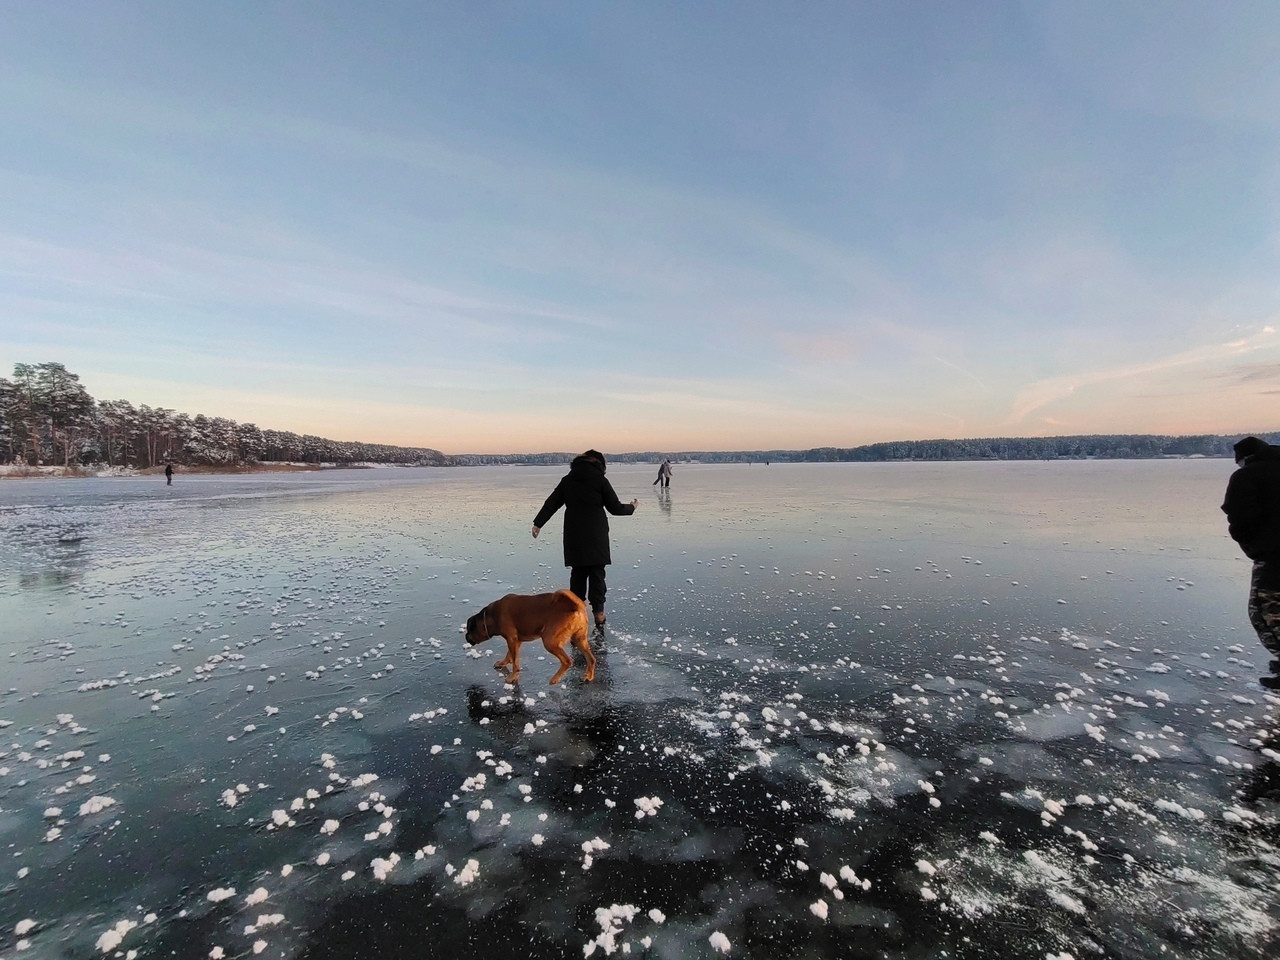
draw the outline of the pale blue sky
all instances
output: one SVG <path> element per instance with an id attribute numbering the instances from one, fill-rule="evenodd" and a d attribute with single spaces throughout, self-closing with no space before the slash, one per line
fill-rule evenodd
<path id="1" fill-rule="evenodd" d="M 942 437 L 1124 432 L 1234 432 L 1280 429 L 1280 4 L 1273 2 L 790 3 L 54 2 L 0 4 L 0 375 L 17 362 L 63 361 L 93 394 L 332 437 L 435 447 L 447 451 L 766 449 Z"/>

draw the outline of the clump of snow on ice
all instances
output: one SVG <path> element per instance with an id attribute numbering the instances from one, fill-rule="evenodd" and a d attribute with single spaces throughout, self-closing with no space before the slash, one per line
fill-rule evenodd
<path id="1" fill-rule="evenodd" d="M 259 915 L 254 925 L 246 928 L 246 936 L 254 933 L 263 928 L 280 925 L 284 922 L 285 918 L 284 914 L 279 913 L 269 915 L 265 914 Z"/>
<path id="2" fill-rule="evenodd" d="M 852 868 L 847 865 L 842 865 L 839 871 L 840 878 L 855 888 L 860 888 L 865 891 L 871 889 L 871 884 L 870 880 L 860 879 Z"/>
<path id="3" fill-rule="evenodd" d="M 376 880 L 385 881 L 388 876 L 400 860 L 400 856 L 394 852 L 387 858 L 374 858 L 370 864 Z M 470 861 L 470 863 L 475 863 L 475 861 Z"/>
<path id="4" fill-rule="evenodd" d="M 120 946 L 126 934 L 137 927 L 137 923 L 126 919 L 119 922 L 98 937 L 96 945 L 104 954 L 113 952 Z"/>
<path id="5" fill-rule="evenodd" d="M 591 956 L 599 946 L 606 955 L 611 955 L 619 949 L 617 941 L 624 931 L 624 923 L 630 923 L 639 912 L 639 908 L 632 905 L 613 904 L 608 907 L 595 908 L 595 916 L 602 932 L 583 947 L 584 956 Z M 630 949 L 628 944 L 623 944 L 622 951 L 629 953 Z"/>
<path id="6" fill-rule="evenodd" d="M 637 809 L 634 816 L 638 819 L 642 819 L 646 816 L 655 816 L 660 808 L 663 806 L 663 802 L 658 796 L 650 797 L 645 797 L 641 796 L 633 801 Z"/>
<path id="7" fill-rule="evenodd" d="M 112 797 L 94 796 L 82 804 L 79 809 L 79 816 L 86 816 L 96 814 L 114 805 L 116 801 Z"/>
<path id="8" fill-rule="evenodd" d="M 1051 900 L 1061 907 L 1073 913 L 1081 915 L 1086 914 L 1086 909 L 1080 901 L 1064 892 L 1050 888 L 1047 893 Z"/>
<path id="9" fill-rule="evenodd" d="M 1062 882 L 1068 880 L 1068 875 L 1061 869 L 1045 860 L 1039 853 L 1033 850 L 1025 850 L 1023 854 L 1024 859 L 1042 873 L 1055 881 Z"/>
<path id="10" fill-rule="evenodd" d="M 460 886 L 466 886 L 473 882 L 478 876 L 479 872 L 479 863 L 474 859 L 469 859 L 461 870 L 453 877 L 454 883 Z"/>
<path id="11" fill-rule="evenodd" d="M 596 837 L 591 840 L 582 843 L 581 848 L 584 853 L 584 857 L 582 865 L 582 870 L 588 870 L 592 867 L 594 853 L 603 851 L 610 848 L 610 844 L 599 837 Z"/>
<path id="12" fill-rule="evenodd" d="M 728 954 L 731 948 L 731 944 L 726 935 L 719 931 L 715 931 L 708 938 L 710 945 L 716 950 L 724 954 Z"/>
<path id="13" fill-rule="evenodd" d="M 1205 819 L 1205 813 L 1198 809 L 1185 807 L 1173 801 L 1162 799 L 1156 799 L 1155 804 L 1156 808 L 1162 810 L 1175 813 L 1185 819 L 1196 821 L 1200 821 Z"/>

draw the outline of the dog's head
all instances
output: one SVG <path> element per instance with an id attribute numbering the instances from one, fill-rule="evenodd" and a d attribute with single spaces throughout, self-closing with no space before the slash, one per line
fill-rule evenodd
<path id="1" fill-rule="evenodd" d="M 491 635 L 487 629 L 492 618 L 488 614 L 487 606 L 478 613 L 467 619 L 465 637 L 467 643 L 473 646 L 489 639 Z"/>

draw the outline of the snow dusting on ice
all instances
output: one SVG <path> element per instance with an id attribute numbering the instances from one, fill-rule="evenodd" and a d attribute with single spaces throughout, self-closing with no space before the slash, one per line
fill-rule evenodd
<path id="1" fill-rule="evenodd" d="M 1243 614 L 1247 574 L 1213 517 L 1173 508 L 1161 495 L 1214 503 L 1226 474 L 1212 461 L 1106 463 L 686 467 L 676 488 L 615 527 L 608 630 L 596 636 L 597 681 L 583 684 L 580 663 L 553 689 L 553 662 L 537 642 L 524 647 L 521 683 L 504 684 L 497 642 L 466 650 L 460 625 L 493 598 L 564 586 L 557 536 L 532 541 L 512 519 L 537 510 L 548 475 L 538 468 L 338 472 L 300 477 L 184 477 L 170 489 L 138 478 L 0 483 L 0 658 L 0 822 L 9 870 L 0 881 L 0 956 L 371 957 L 410 955 L 425 941 L 471 956 L 846 956 L 1258 958 L 1280 940 L 1280 700 L 1256 684 L 1266 659 Z M 647 496 L 650 469 L 620 464 L 609 472 L 620 494 Z"/>

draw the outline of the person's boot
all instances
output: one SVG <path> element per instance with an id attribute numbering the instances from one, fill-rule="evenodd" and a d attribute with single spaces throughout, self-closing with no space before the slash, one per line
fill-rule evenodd
<path id="1" fill-rule="evenodd" d="M 1259 682 L 1263 688 L 1267 689 L 1280 691 L 1280 676 L 1274 675 L 1273 676 L 1261 677 Z"/>

